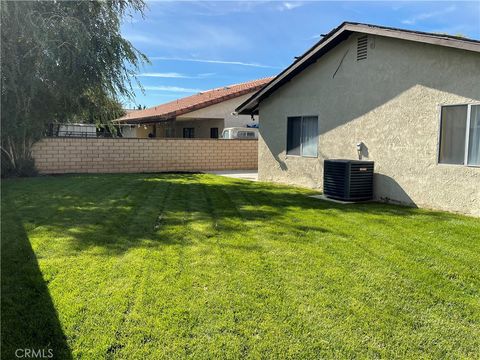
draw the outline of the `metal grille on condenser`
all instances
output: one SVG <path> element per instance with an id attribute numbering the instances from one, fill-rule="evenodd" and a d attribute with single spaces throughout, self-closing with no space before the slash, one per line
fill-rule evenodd
<path id="1" fill-rule="evenodd" d="M 367 59 L 368 40 L 368 36 L 366 35 L 364 36 L 362 36 L 357 39 L 357 61 Z"/>

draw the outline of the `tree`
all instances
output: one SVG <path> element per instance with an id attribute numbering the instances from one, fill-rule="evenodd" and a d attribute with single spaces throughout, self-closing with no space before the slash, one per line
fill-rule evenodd
<path id="1" fill-rule="evenodd" d="M 118 99 L 122 97 L 133 98 L 132 82 L 137 82 L 135 75 L 140 65 L 149 59 L 133 47 L 131 43 L 121 36 L 120 27 L 122 19 L 134 12 L 143 13 L 145 6 L 143 0 L 97 1 L 10 1 L 1 3 L 1 46 L 2 64 L 1 87 L 1 128 L 2 176 L 8 172 L 18 175 L 26 175 L 32 168 L 31 150 L 33 143 L 41 137 L 48 123 L 57 122 L 66 122 L 81 118 L 89 122 L 103 122 L 118 116 L 121 110 Z"/>

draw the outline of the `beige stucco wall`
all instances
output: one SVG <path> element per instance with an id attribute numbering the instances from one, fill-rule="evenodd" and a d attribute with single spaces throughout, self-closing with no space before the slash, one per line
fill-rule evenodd
<path id="1" fill-rule="evenodd" d="M 135 128 L 136 136 L 138 138 L 148 138 L 149 133 L 153 133 L 153 125 L 143 125 L 143 124 Z"/>
<path id="2" fill-rule="evenodd" d="M 175 137 L 179 138 L 183 138 L 183 128 L 195 128 L 194 132 L 195 138 L 210 138 L 210 129 L 217 127 L 220 135 L 224 126 L 224 119 L 201 119 L 187 120 L 181 119 L 177 119 L 175 122 Z"/>
<path id="3" fill-rule="evenodd" d="M 375 195 L 377 199 L 480 216 L 480 168 L 437 164 L 437 152 L 439 129 L 439 106 L 443 104 L 480 103 L 480 54 L 442 47 L 380 37 L 369 37 L 368 60 L 356 62 L 356 42 L 357 34 L 353 34 L 349 39 L 335 48 L 260 104 L 259 179 L 267 181 L 274 181 L 316 188 L 322 188 L 323 160 L 334 158 L 357 158 L 356 143 L 363 142 L 368 149 L 368 155 L 363 158 L 375 161 Z M 317 115 L 319 119 L 319 158 L 306 158 L 285 156 L 287 115 Z M 335 77 L 333 75 L 346 51 L 346 56 Z"/>
<path id="4" fill-rule="evenodd" d="M 161 123 L 159 123 L 154 125 L 152 124 L 142 124 L 133 128 L 130 134 L 134 134 L 130 137 L 137 138 L 149 139 L 149 134 L 155 134 L 157 138 L 158 137 L 165 137 L 164 130 L 165 124 Z"/>
<path id="5" fill-rule="evenodd" d="M 150 133 L 155 133 L 157 138 L 166 138 L 166 128 L 169 127 L 174 129 L 173 135 L 170 137 L 177 138 L 183 138 L 183 128 L 194 128 L 195 138 L 201 138 L 206 139 L 210 138 L 210 129 L 217 127 L 220 135 L 224 127 L 224 120 L 220 119 L 203 119 L 178 119 L 170 123 L 158 123 L 154 125 L 152 124 L 141 124 L 140 126 L 133 128 L 131 134 L 135 134 L 131 137 L 148 139 Z"/>
<path id="6" fill-rule="evenodd" d="M 202 109 L 191 112 L 177 118 L 178 120 L 185 119 L 224 119 L 224 127 L 243 127 L 257 123 L 258 116 L 254 118 L 257 120 L 253 122 L 250 115 L 232 115 L 232 114 L 238 106 L 250 97 L 252 93 L 248 94 L 244 95 L 212 105 Z"/>

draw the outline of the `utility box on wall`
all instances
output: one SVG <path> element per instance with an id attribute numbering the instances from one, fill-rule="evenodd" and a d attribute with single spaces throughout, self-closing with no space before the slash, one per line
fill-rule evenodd
<path id="1" fill-rule="evenodd" d="M 338 160 L 324 160 L 323 192 L 325 196 L 334 199 L 346 201 L 360 201 L 371 200 L 373 197 L 373 184 L 374 162 L 370 161 L 336 159 Z"/>

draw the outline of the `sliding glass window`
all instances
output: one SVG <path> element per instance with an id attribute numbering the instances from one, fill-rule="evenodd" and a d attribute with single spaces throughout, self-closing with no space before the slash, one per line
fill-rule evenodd
<path id="1" fill-rule="evenodd" d="M 318 116 L 306 116 L 302 117 L 298 116 L 299 117 L 287 117 L 287 155 L 294 155 L 308 157 L 318 157 Z"/>
<path id="2" fill-rule="evenodd" d="M 441 110 L 441 119 L 440 134 L 439 153 L 438 157 L 439 163 L 476 166 L 480 166 L 480 105 L 453 105 L 451 106 L 443 106 Z"/>

